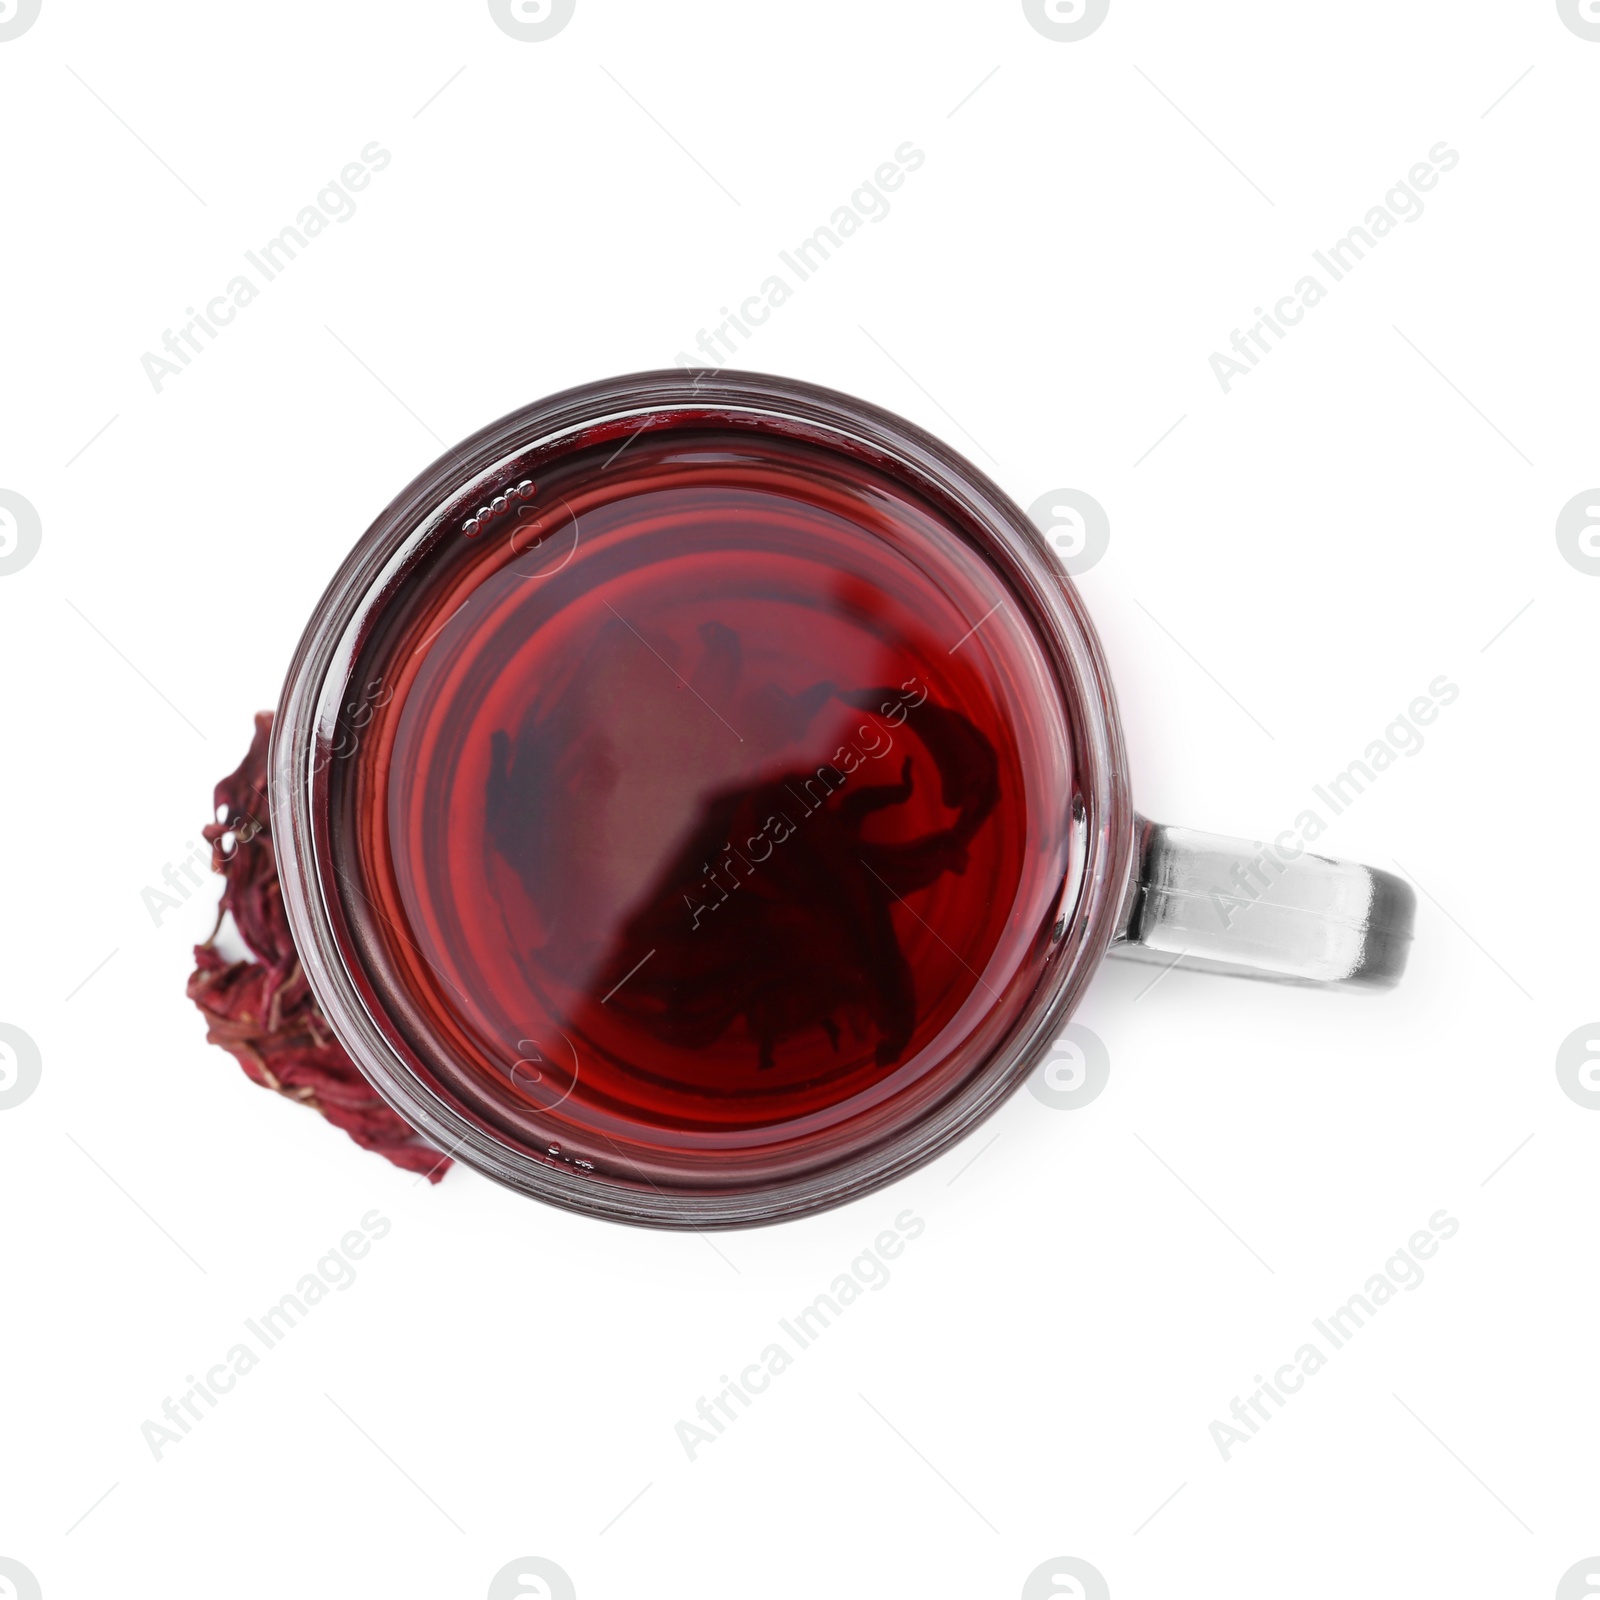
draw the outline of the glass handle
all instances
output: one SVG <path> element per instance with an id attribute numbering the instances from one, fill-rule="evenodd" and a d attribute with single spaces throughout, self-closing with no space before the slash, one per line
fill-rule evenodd
<path id="1" fill-rule="evenodd" d="M 1203 970 L 1292 982 L 1388 988 L 1400 980 L 1410 947 L 1416 900 L 1410 885 L 1391 873 L 1302 851 L 1291 859 L 1262 844 L 1153 823 L 1140 817 L 1136 824 L 1138 858 L 1123 925 L 1109 954 Z"/>

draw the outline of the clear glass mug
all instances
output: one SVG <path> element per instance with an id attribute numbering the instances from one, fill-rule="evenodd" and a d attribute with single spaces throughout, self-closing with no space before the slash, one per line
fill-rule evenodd
<path id="1" fill-rule="evenodd" d="M 1383 871 L 1150 823 L 1134 812 L 1118 713 L 1104 657 L 1079 595 L 1035 526 L 997 486 L 937 439 L 874 406 L 808 385 L 753 374 L 656 372 L 608 380 L 545 399 L 483 429 L 423 472 L 368 529 L 319 602 L 291 667 L 274 729 L 270 799 L 285 904 L 306 973 L 332 1028 L 377 1091 L 431 1144 L 522 1192 L 596 1217 L 664 1227 L 743 1226 L 794 1217 L 856 1197 L 941 1154 L 999 1106 L 1056 1040 L 1106 953 L 1294 982 L 1384 988 L 1402 974 L 1415 906 L 1409 886 Z"/>

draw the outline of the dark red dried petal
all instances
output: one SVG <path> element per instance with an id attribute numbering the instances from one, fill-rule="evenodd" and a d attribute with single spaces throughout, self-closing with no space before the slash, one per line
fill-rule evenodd
<path id="1" fill-rule="evenodd" d="M 301 969 L 282 902 L 267 801 L 267 765 L 272 713 L 258 713 L 251 748 L 239 768 L 215 786 L 216 817 L 203 831 L 213 850 L 212 868 L 226 879 L 217 924 L 228 913 L 255 959 L 230 962 L 217 951 L 213 939 L 195 947 L 196 967 L 188 982 L 187 993 L 207 1018 L 207 1040 L 229 1051 L 253 1082 L 313 1108 L 365 1149 L 376 1151 L 398 1166 L 438 1181 L 453 1162 L 420 1141 L 414 1130 L 378 1098 L 332 1033 Z"/>

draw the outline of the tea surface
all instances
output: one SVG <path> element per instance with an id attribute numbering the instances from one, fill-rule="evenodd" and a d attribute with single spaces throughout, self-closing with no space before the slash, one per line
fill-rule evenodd
<path id="1" fill-rule="evenodd" d="M 360 756 L 366 899 L 425 1031 L 447 1046 L 432 1066 L 441 1090 L 503 1132 L 583 1171 L 660 1174 L 679 1161 L 740 1167 L 808 1136 L 858 1137 L 891 1118 L 896 1100 L 942 1094 L 994 1043 L 1037 982 L 1064 877 L 1068 739 L 1041 653 L 1007 587 L 947 519 L 887 473 L 801 440 L 706 428 L 646 435 L 606 466 L 615 449 L 580 451 L 536 474 L 531 498 L 454 550 L 385 673 L 393 692 Z"/>

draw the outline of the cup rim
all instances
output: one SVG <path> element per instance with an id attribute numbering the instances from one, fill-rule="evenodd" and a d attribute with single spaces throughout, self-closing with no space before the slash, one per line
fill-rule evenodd
<path id="1" fill-rule="evenodd" d="M 594 1218 L 666 1228 L 732 1228 L 777 1222 L 854 1200 L 933 1159 L 971 1132 L 1015 1090 L 1068 1019 L 1121 923 L 1133 871 L 1135 822 L 1122 729 L 1104 653 L 1078 591 L 1030 518 L 986 474 L 934 436 L 882 408 L 818 385 L 756 373 L 667 369 L 622 375 L 568 389 L 508 413 L 441 455 L 398 494 L 362 535 L 316 604 L 291 663 L 274 723 L 269 762 L 269 800 L 285 909 L 305 974 L 331 1027 L 373 1089 L 429 1143 L 520 1192 Z M 647 416 L 775 414 L 825 443 L 829 435 L 877 453 L 888 466 L 956 505 L 994 541 L 1005 579 L 1023 589 L 1030 623 L 1055 659 L 1073 743 L 1073 793 L 1061 799 L 1070 810 L 1069 885 L 1055 930 L 1054 972 L 1020 1015 L 1004 1042 L 950 1097 L 849 1159 L 756 1190 L 667 1193 L 606 1184 L 514 1146 L 446 1100 L 408 1065 L 376 983 L 349 959 L 332 873 L 327 776 L 351 672 L 377 606 L 427 550 L 459 530 L 463 518 L 520 478 L 519 461 L 565 437 Z"/>

